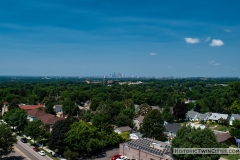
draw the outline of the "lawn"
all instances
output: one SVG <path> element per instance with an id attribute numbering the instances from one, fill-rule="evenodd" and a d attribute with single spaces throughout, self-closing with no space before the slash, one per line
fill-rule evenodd
<path id="1" fill-rule="evenodd" d="M 224 155 L 220 157 L 227 159 L 228 160 L 235 160 L 240 159 L 240 155 L 232 154 L 228 154 L 230 155 Z"/>
<path id="2" fill-rule="evenodd" d="M 225 132 L 230 130 L 230 127 L 222 125 L 219 125 L 219 123 L 216 127 L 212 128 L 213 130 L 224 131 Z"/>

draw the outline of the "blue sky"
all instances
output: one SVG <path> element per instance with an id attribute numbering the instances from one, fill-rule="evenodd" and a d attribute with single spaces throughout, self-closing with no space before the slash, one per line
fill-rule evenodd
<path id="1" fill-rule="evenodd" d="M 206 77 L 240 76 L 240 9 L 239 11 L 240 1 L 234 0 L 230 2 L 221 0 L 201 1 L 185 0 L 181 1 L 177 0 L 165 1 L 153 0 L 143 1 L 123 0 L 119 1 L 103 0 L 99 1 L 95 0 L 84 1 L 78 0 L 27 0 L 23 1 L 15 0 L 0 0 L 0 55 L 1 59 L 0 66 L 0 75 L 13 75 L 58 76 L 100 76 L 109 75 L 114 72 L 119 72 L 128 76 L 143 76 Z"/>

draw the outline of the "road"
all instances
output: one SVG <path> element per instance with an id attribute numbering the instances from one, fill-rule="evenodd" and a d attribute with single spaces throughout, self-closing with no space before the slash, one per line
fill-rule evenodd
<path id="1" fill-rule="evenodd" d="M 16 150 L 17 150 L 24 156 L 22 157 L 26 157 L 26 159 L 31 160 L 53 160 L 50 157 L 46 156 L 42 156 L 38 154 L 38 153 L 34 151 L 32 145 L 31 147 L 29 143 L 23 143 L 21 142 L 19 137 L 17 137 L 18 141 L 17 144 L 14 145 Z"/>
<path id="2" fill-rule="evenodd" d="M 27 160 L 29 159 L 25 157 L 21 152 L 22 151 L 19 151 L 14 145 L 13 149 L 14 148 L 13 152 L 12 152 L 8 155 L 6 156 L 2 156 L 4 157 L 0 160 Z"/>

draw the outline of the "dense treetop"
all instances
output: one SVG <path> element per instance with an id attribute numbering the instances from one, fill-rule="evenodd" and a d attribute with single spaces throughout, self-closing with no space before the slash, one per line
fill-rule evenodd
<path id="1" fill-rule="evenodd" d="M 146 79 L 140 80 L 144 83 L 137 85 L 119 85 L 119 81 L 135 81 L 131 79 L 120 79 L 113 82 L 110 86 L 105 83 L 103 84 L 95 84 L 93 83 L 87 84 L 84 79 L 75 78 L 47 79 L 24 77 L 0 77 L 0 105 L 2 105 L 4 101 L 10 102 L 10 108 L 16 107 L 16 104 L 22 103 L 27 104 L 33 104 L 44 103 L 51 108 L 55 104 L 62 104 L 65 106 L 65 110 L 71 114 L 75 114 L 75 109 L 70 110 L 66 107 L 72 102 L 78 105 L 82 105 L 84 101 L 91 100 L 91 110 L 104 109 L 111 111 L 111 117 L 115 120 L 122 109 L 121 106 L 127 105 L 126 100 L 130 100 L 135 104 L 147 104 L 152 106 L 167 107 L 173 107 L 177 101 L 182 101 L 186 99 L 196 100 L 198 107 L 200 106 L 200 112 L 204 112 L 208 111 L 224 113 L 230 113 L 229 108 L 235 100 L 235 106 L 239 104 L 240 98 L 240 83 L 239 79 L 205 79 L 201 78 L 191 79 L 174 79 L 166 80 Z M 104 79 L 99 79 L 100 82 L 108 82 Z M 99 108 L 100 104 L 106 108 Z M 116 106 L 117 110 L 110 110 Z M 52 112 L 50 108 L 49 112 Z"/>

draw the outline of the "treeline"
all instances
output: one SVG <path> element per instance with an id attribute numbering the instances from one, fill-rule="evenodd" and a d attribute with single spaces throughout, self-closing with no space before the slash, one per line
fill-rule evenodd
<path id="1" fill-rule="evenodd" d="M 92 110 L 96 110 L 100 104 L 107 103 L 112 105 L 118 102 L 123 102 L 126 100 L 132 100 L 134 104 L 143 104 L 145 103 L 152 106 L 167 107 L 173 107 L 177 101 L 182 101 L 185 99 L 196 100 L 196 104 L 198 104 L 198 110 L 201 112 L 205 112 L 209 111 L 223 113 L 228 113 L 230 108 L 234 101 L 239 101 L 240 84 L 238 79 L 212 79 L 208 80 L 196 79 L 186 79 L 164 80 L 149 80 L 141 81 L 144 83 L 137 85 L 119 85 L 118 81 L 116 81 L 110 86 L 103 84 L 86 84 L 83 79 L 78 80 L 74 79 L 72 80 L 68 79 L 64 80 L 43 80 L 35 79 L 31 80 L 25 79 L 27 80 L 15 80 L 1 81 L 0 86 L 0 94 L 1 106 L 5 101 L 10 103 L 10 108 L 16 107 L 19 103 L 30 104 L 45 104 L 48 108 L 48 112 L 52 112 L 51 108 L 55 104 L 62 104 L 72 102 L 77 105 L 81 105 L 88 100 L 92 101 L 91 108 Z"/>

